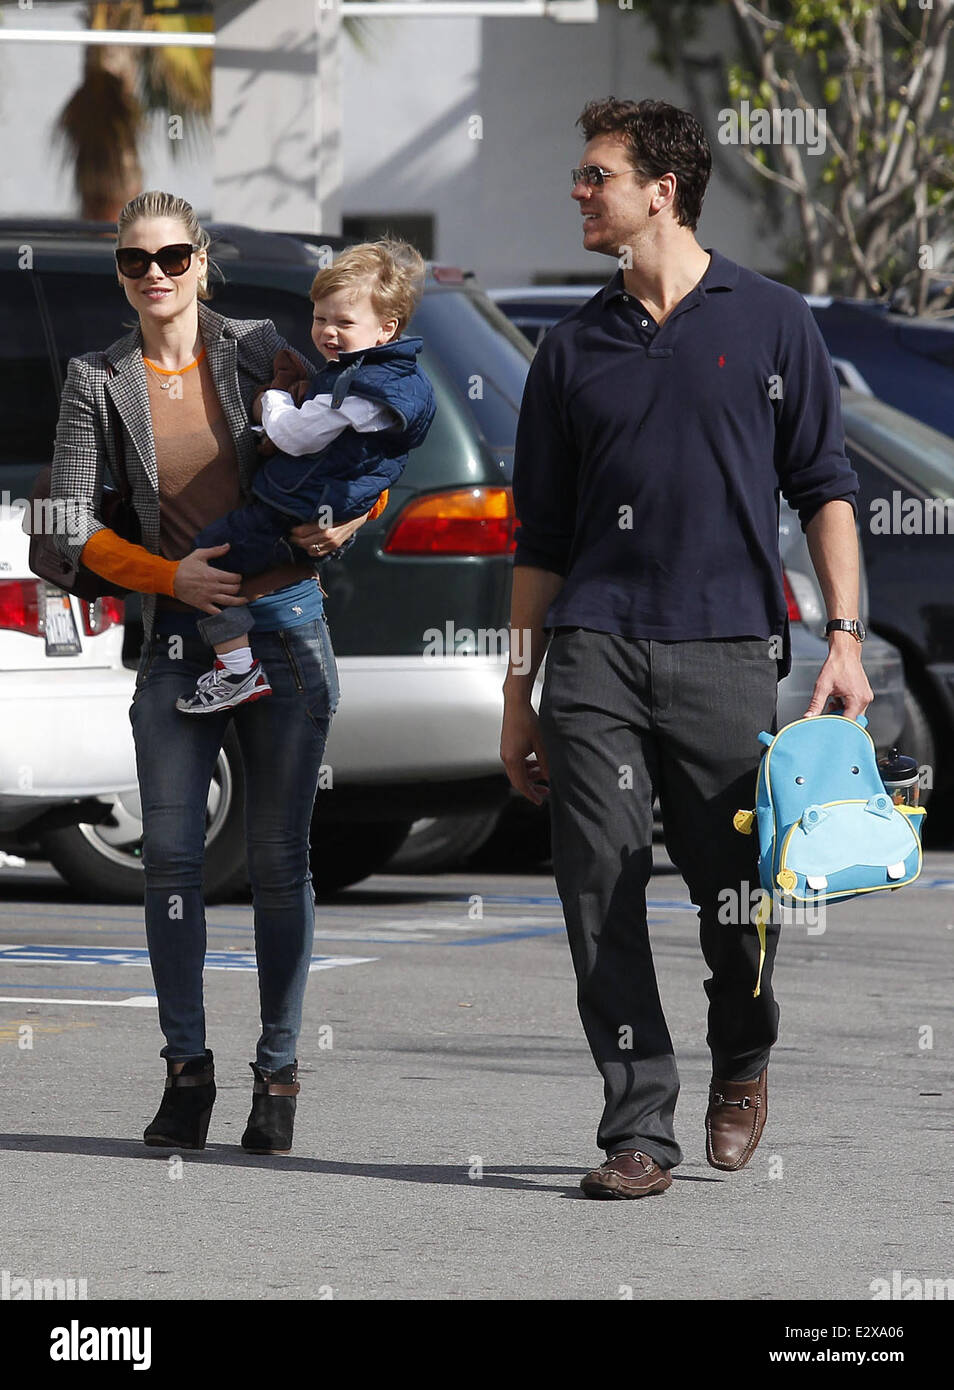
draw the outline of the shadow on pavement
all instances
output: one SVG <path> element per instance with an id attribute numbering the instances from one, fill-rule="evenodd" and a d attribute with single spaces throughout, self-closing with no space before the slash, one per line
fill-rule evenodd
<path id="1" fill-rule="evenodd" d="M 358 1177 L 442 1185 L 472 1186 L 478 1181 L 484 1186 L 510 1190 L 549 1191 L 567 1197 L 582 1197 L 576 1182 L 572 1187 L 532 1180 L 530 1175 L 566 1177 L 569 1168 L 533 1164 L 485 1169 L 482 1179 L 471 1179 L 464 1165 L 371 1164 L 293 1157 L 276 1157 L 248 1155 L 239 1146 L 214 1144 L 201 1151 L 148 1148 L 139 1141 L 95 1137 L 31 1134 L 0 1134 L 0 1150 L 132 1159 L 149 1162 L 166 1161 L 175 1153 L 190 1162 L 206 1165 L 272 1169 L 281 1172 Z M 722 1178 L 675 1173 L 675 1182 L 723 1182 Z"/>

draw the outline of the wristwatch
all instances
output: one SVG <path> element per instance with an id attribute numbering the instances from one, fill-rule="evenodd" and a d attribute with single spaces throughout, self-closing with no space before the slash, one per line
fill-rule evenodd
<path id="1" fill-rule="evenodd" d="M 826 637 L 833 631 L 839 630 L 851 633 L 859 643 L 864 643 L 866 636 L 866 630 L 860 619 L 851 620 L 843 619 L 835 619 L 828 622 L 825 629 Z"/>

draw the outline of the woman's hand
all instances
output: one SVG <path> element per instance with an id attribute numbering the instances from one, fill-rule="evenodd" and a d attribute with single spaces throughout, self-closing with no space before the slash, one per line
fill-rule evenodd
<path id="1" fill-rule="evenodd" d="M 224 555 L 230 548 L 229 543 L 216 546 L 196 549 L 179 562 L 175 572 L 173 587 L 175 597 L 183 602 L 208 614 L 218 614 L 223 607 L 244 605 L 248 601 L 238 593 L 243 577 L 239 574 L 215 568 L 208 563 L 209 558 Z"/>
<path id="2" fill-rule="evenodd" d="M 316 557 L 330 555 L 351 538 L 365 523 L 370 515 L 370 511 L 351 521 L 327 528 L 314 521 L 300 524 L 289 532 L 289 538 L 303 550 Z"/>

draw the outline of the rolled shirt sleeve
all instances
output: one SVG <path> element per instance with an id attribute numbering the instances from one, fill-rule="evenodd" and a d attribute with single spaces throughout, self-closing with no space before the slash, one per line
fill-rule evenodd
<path id="1" fill-rule="evenodd" d="M 800 296 L 793 296 L 793 319 L 787 324 L 779 375 L 780 398 L 776 410 L 775 465 L 781 491 L 789 504 L 798 514 L 803 532 L 819 508 L 831 500 L 847 500 L 857 517 L 858 479 L 846 455 L 839 385 L 825 342 L 812 314 Z"/>

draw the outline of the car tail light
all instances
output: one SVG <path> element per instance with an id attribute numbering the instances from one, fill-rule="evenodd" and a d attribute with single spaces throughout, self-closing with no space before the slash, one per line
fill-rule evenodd
<path id="1" fill-rule="evenodd" d="M 114 597 L 108 596 L 99 598 L 90 603 L 84 600 L 81 605 L 84 633 L 89 636 L 98 635 L 114 626 L 122 626 L 124 622 L 124 602 Z"/>
<path id="2" fill-rule="evenodd" d="M 791 586 L 787 575 L 783 572 L 783 578 L 784 594 L 787 604 L 788 617 L 790 621 L 799 622 L 803 622 L 801 611 L 797 600 Z"/>
<path id="3" fill-rule="evenodd" d="M 502 487 L 473 487 L 423 496 L 410 502 L 398 516 L 382 548 L 386 554 L 448 555 L 503 555 L 512 553 L 516 544 L 514 534 L 516 522 L 511 488 Z"/>
<path id="4" fill-rule="evenodd" d="M 28 635 L 40 636 L 42 632 L 41 621 L 40 581 L 36 580 L 6 579 L 0 581 L 0 628 L 19 631 Z"/>
<path id="5" fill-rule="evenodd" d="M 465 273 L 460 267 L 440 266 L 434 266 L 432 269 L 432 274 L 435 281 L 439 283 L 446 283 L 463 284 L 465 280 Z"/>

